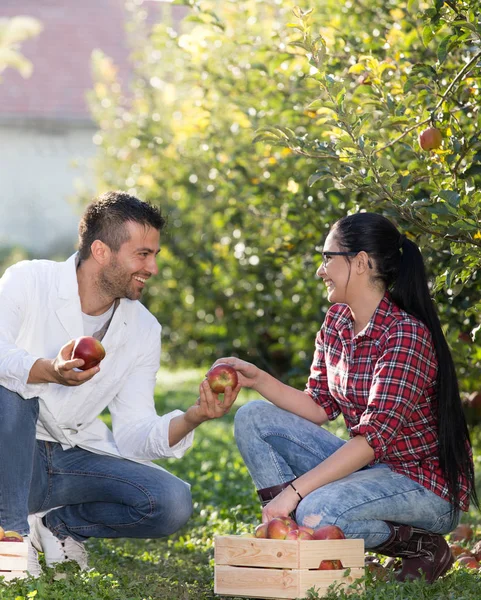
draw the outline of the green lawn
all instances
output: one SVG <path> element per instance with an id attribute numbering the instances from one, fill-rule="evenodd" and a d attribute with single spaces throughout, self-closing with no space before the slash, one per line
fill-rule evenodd
<path id="1" fill-rule="evenodd" d="M 30 598 L 41 600 L 205 600 L 220 598 L 213 593 L 213 536 L 219 534 L 231 534 L 251 530 L 253 525 L 259 523 L 261 514 L 254 489 L 233 440 L 233 413 L 222 420 L 205 424 L 197 431 L 194 446 L 183 459 L 162 461 L 163 466 L 192 484 L 195 512 L 188 526 L 176 535 L 164 540 L 113 540 L 91 541 L 88 545 L 95 570 L 87 573 L 80 573 L 72 566 L 64 567 L 65 573 L 49 570 L 40 580 L 25 580 L 0 587 L 0 598 L 7 600 L 22 600 Z M 367 578 L 365 595 L 350 594 L 350 600 L 400 600 L 409 599 L 440 600 L 478 600 L 481 596 L 481 574 L 455 568 L 444 579 L 430 586 L 420 582 L 405 584 L 374 582 Z M 189 371 L 181 373 L 169 374 L 160 372 L 156 407 L 160 413 L 189 406 L 197 398 L 197 387 L 205 371 Z M 470 514 L 467 520 L 476 525 L 481 535 L 479 514 Z M 476 451 L 478 471 L 481 445 L 478 435 L 476 442 Z M 334 593 L 325 598 L 348 598 Z M 247 401 L 249 397 L 243 392 L 240 402 Z M 313 592 L 308 598 L 317 599 L 317 595 Z"/>

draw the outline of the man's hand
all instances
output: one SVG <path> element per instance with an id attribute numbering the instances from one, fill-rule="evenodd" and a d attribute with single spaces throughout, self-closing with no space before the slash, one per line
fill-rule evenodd
<path id="1" fill-rule="evenodd" d="M 240 383 L 233 389 L 228 386 L 225 390 L 223 402 L 219 400 L 219 395 L 214 393 L 205 379 L 200 385 L 199 391 L 200 395 L 195 405 L 186 410 L 185 417 L 187 423 L 191 423 L 195 427 L 206 421 L 222 417 L 229 412 L 239 393 L 241 387 Z"/>
<path id="2" fill-rule="evenodd" d="M 84 371 L 79 371 L 74 369 L 81 367 L 85 362 L 81 359 L 75 359 L 71 360 L 71 357 L 75 340 L 72 340 L 61 348 L 55 359 L 40 359 L 35 362 L 31 369 L 27 383 L 55 383 L 66 386 L 79 386 L 92 378 L 100 370 L 98 366 L 92 368 Z"/>
<path id="3" fill-rule="evenodd" d="M 170 421 L 169 430 L 169 444 L 172 448 L 189 433 L 202 423 L 206 421 L 222 417 L 227 414 L 235 401 L 242 386 L 240 384 L 233 389 L 226 386 L 223 403 L 219 400 L 218 395 L 211 390 L 206 379 L 200 385 L 199 391 L 200 395 L 196 403 L 187 409 L 185 413 L 175 417 Z"/>

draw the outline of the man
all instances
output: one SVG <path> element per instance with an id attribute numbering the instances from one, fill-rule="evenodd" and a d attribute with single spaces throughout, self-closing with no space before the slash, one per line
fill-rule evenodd
<path id="1" fill-rule="evenodd" d="M 154 408 L 153 393 L 160 357 L 160 324 L 139 301 L 147 281 L 158 272 L 156 261 L 164 219 L 158 209 L 124 192 L 108 192 L 88 206 L 79 226 L 79 251 L 64 263 L 43 260 L 23 261 L 8 269 L 0 280 L 0 444 L 3 449 L 0 464 L 0 525 L 25 535 L 29 545 L 29 572 L 36 577 L 41 573 L 37 551 L 44 551 L 47 566 L 74 559 L 82 568 L 88 568 L 84 541 L 90 537 L 124 537 L 151 538 L 169 535 L 183 526 L 191 515 L 192 505 L 189 485 L 149 461 L 166 457 L 181 457 L 192 444 L 194 429 L 202 422 L 225 415 L 235 401 L 239 388 L 226 390 L 224 403 L 220 403 L 205 381 L 201 383 L 199 400 L 184 413 L 180 409 L 159 417 Z M 82 372 L 83 360 L 71 358 L 75 338 L 88 334 L 101 340 L 107 354 L 101 364 Z M 112 417 L 112 431 L 97 417 L 107 407 Z"/>

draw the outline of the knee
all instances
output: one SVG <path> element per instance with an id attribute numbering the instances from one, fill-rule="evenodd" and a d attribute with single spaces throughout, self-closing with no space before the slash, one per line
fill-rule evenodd
<path id="1" fill-rule="evenodd" d="M 169 485 L 167 491 L 163 490 L 156 500 L 155 507 L 152 516 L 159 537 L 171 535 L 183 527 L 188 521 L 192 515 L 193 509 L 191 492 L 188 484 L 180 480 L 176 480 L 174 485 Z"/>
<path id="2" fill-rule="evenodd" d="M 308 495 L 298 506 L 296 512 L 296 521 L 301 525 L 315 529 L 325 525 L 336 525 L 343 528 L 344 524 L 342 517 L 341 502 L 336 502 L 332 497 L 323 499 L 318 497 L 318 493 L 314 502 Z"/>
<path id="3" fill-rule="evenodd" d="M 34 433 L 39 410 L 38 398 L 24 399 L 18 394 L 0 385 L 0 407 L 2 411 L 2 419 L 0 419 L 0 431 L 4 434 L 13 436 L 17 435 L 19 426 L 23 432 Z"/>
<path id="4" fill-rule="evenodd" d="M 255 400 L 249 402 L 238 409 L 235 415 L 234 422 L 234 435 L 239 446 L 245 440 L 247 441 L 252 438 L 253 434 L 257 429 L 257 424 L 269 422 L 268 413 L 277 407 L 263 400 Z"/>

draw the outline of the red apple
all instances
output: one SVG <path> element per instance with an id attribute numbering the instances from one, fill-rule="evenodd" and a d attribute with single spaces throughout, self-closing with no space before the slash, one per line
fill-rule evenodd
<path id="1" fill-rule="evenodd" d="M 279 517 L 275 517 L 268 522 L 267 527 L 267 537 L 270 539 L 285 539 L 288 533 L 291 529 L 291 525 L 285 518 Z"/>
<path id="2" fill-rule="evenodd" d="M 300 533 L 298 529 L 293 529 L 289 531 L 288 531 L 286 535 L 286 540 L 296 540 L 300 539 L 299 533 L 300 535 Z"/>
<path id="3" fill-rule="evenodd" d="M 472 569 L 479 569 L 480 567 L 480 563 L 472 556 L 462 556 L 457 559 L 456 563 Z"/>
<path id="4" fill-rule="evenodd" d="M 267 538 L 267 527 L 268 523 L 263 523 L 258 525 L 255 529 L 255 533 L 254 534 L 256 538 Z"/>
<path id="5" fill-rule="evenodd" d="M 309 534 L 309 535 L 313 536 L 314 532 L 314 529 L 310 527 L 306 526 L 299 526 L 299 531 L 303 533 Z"/>
<path id="6" fill-rule="evenodd" d="M 304 530 L 299 529 L 298 534 L 298 539 L 311 540 L 313 540 L 314 539 L 313 534 L 306 530 L 307 528 L 302 529 Z"/>
<path id="7" fill-rule="evenodd" d="M 449 545 L 452 555 L 455 559 L 466 552 L 466 549 L 458 543 L 449 544 Z"/>
<path id="8" fill-rule="evenodd" d="M 450 535 L 450 541 L 470 541 L 473 537 L 473 530 L 471 526 L 467 524 L 459 524 Z"/>
<path id="9" fill-rule="evenodd" d="M 343 566 L 341 561 L 337 559 L 332 559 L 330 560 L 322 560 L 318 568 L 320 570 L 336 570 L 343 569 Z"/>
<path id="10" fill-rule="evenodd" d="M 23 542 L 23 536 L 18 533 L 18 532 L 12 530 L 8 530 L 4 532 L 4 536 L 1 539 L 2 542 Z"/>
<path id="11" fill-rule="evenodd" d="M 472 552 L 476 559 L 479 561 L 481 560 L 481 540 L 476 542 L 472 549 Z"/>
<path id="12" fill-rule="evenodd" d="M 207 380 L 212 391 L 217 394 L 224 393 L 226 387 L 230 385 L 231 389 L 236 387 L 238 383 L 238 378 L 236 370 L 230 365 L 226 363 L 218 363 L 210 369 L 206 375 Z"/>
<path id="13" fill-rule="evenodd" d="M 324 525 L 314 531 L 313 537 L 317 540 L 336 539 L 345 539 L 345 535 L 339 527 L 335 525 Z"/>
<path id="14" fill-rule="evenodd" d="M 420 133 L 418 140 L 420 145 L 423 150 L 427 151 L 439 148 L 442 143 L 442 135 L 438 128 L 433 127 L 429 127 Z"/>
<path id="15" fill-rule="evenodd" d="M 76 339 L 73 349 L 71 359 L 80 359 L 84 360 L 84 365 L 78 368 L 83 371 L 84 371 L 89 369 L 98 365 L 105 356 L 105 350 L 100 341 L 90 336 L 83 336 Z"/>

